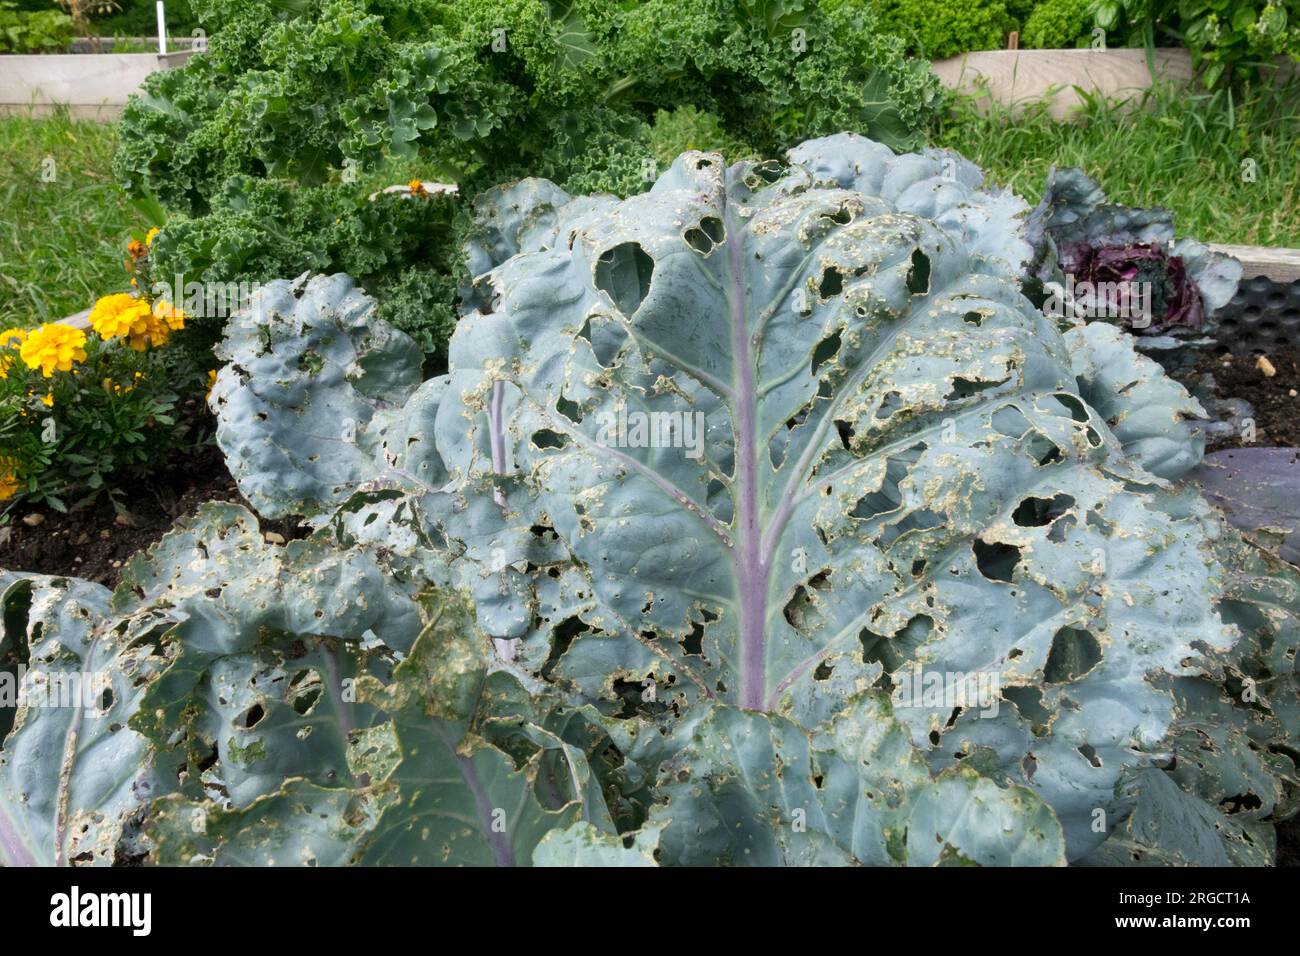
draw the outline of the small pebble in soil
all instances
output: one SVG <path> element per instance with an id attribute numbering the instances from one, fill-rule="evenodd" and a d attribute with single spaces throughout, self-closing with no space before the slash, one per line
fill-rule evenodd
<path id="1" fill-rule="evenodd" d="M 22 520 L 24 524 L 30 527 L 35 527 L 40 525 L 45 519 L 43 514 L 35 512 L 23 516 Z"/>
<path id="2" fill-rule="evenodd" d="M 1266 356 L 1260 355 L 1255 363 L 1257 368 L 1266 378 L 1273 378 L 1276 374 L 1276 369 L 1270 360 Z"/>

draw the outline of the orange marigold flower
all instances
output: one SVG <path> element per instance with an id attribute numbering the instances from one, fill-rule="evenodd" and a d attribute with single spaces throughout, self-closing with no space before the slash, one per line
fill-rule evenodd
<path id="1" fill-rule="evenodd" d="M 13 458 L 0 457 L 0 501 L 8 500 L 14 496 L 21 487 L 16 474 L 16 463 Z"/>
<path id="2" fill-rule="evenodd" d="M 40 369 L 45 378 L 50 378 L 55 370 L 70 371 L 74 362 L 86 361 L 85 349 L 86 335 L 81 329 L 57 323 L 45 324 L 30 332 L 20 347 L 20 358 L 32 369 Z"/>
<path id="3" fill-rule="evenodd" d="M 154 316 L 162 320 L 170 330 L 175 331 L 183 330 L 186 316 L 184 312 L 167 301 L 159 299 L 154 304 L 153 308 Z"/>
<path id="4" fill-rule="evenodd" d="M 408 188 L 412 196 L 421 197 L 427 197 L 428 193 L 422 181 L 417 179 L 413 179 L 408 184 Z"/>

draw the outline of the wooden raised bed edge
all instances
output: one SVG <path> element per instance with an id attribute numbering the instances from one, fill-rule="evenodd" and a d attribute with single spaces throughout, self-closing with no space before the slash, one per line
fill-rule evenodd
<path id="1" fill-rule="evenodd" d="M 129 97 L 153 71 L 179 67 L 195 53 L 190 50 L 176 50 L 165 55 L 154 53 L 126 54 L 44 54 L 0 56 L 0 113 L 48 115 L 58 106 L 66 106 L 73 117 L 108 120 L 118 116 Z"/>
<path id="2" fill-rule="evenodd" d="M 1210 244 L 1211 250 L 1229 255 L 1241 262 L 1243 266 L 1242 280 L 1262 275 L 1274 282 L 1285 283 L 1300 281 L 1300 249 L 1219 244 Z"/>
<path id="3" fill-rule="evenodd" d="M 1066 118 L 1084 102 L 1074 87 L 1109 98 L 1127 98 L 1149 89 L 1152 84 L 1152 75 L 1144 49 L 1122 48 L 1102 50 L 1082 49 L 1050 50 L 1001 50 L 972 52 L 933 62 L 932 68 L 945 87 L 965 93 L 986 93 L 994 102 L 1019 109 L 1049 98 L 1048 113 L 1056 119 Z M 1159 48 L 1154 51 L 1155 74 L 1158 79 L 1178 83 L 1190 83 L 1194 76 L 1189 50 L 1178 48 Z"/>

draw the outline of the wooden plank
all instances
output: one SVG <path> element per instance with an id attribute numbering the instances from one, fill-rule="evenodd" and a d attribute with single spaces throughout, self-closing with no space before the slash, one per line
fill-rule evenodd
<path id="1" fill-rule="evenodd" d="M 934 62 L 932 68 L 946 87 L 968 93 L 986 91 L 994 102 L 1019 109 L 1050 96 L 1049 114 L 1058 119 L 1067 117 L 1084 102 L 1072 87 L 1076 85 L 1091 93 L 1116 98 L 1128 98 L 1151 87 L 1152 78 L 1143 49 L 1076 50 L 1005 50 L 973 52 Z M 1154 51 L 1155 73 L 1162 80 L 1189 83 L 1194 76 L 1188 50 L 1177 48 L 1161 48 Z"/>
<path id="2" fill-rule="evenodd" d="M 98 119 L 113 119 L 148 75 L 160 69 L 169 69 L 183 64 L 194 53 L 189 50 L 179 50 L 165 56 L 154 53 L 136 54 L 57 54 L 0 56 L 0 112 L 46 115 L 58 105 L 66 105 L 74 116 Z"/>
<path id="3" fill-rule="evenodd" d="M 1232 256 L 1243 264 L 1243 278 L 1252 278 L 1258 276 L 1264 276 L 1273 281 L 1284 283 L 1300 281 L 1300 249 L 1219 244 L 1210 244 L 1210 249 Z"/>
<path id="4" fill-rule="evenodd" d="M 59 320 L 60 324 L 67 324 L 85 330 L 90 330 L 89 316 L 92 310 L 91 307 L 87 309 Z"/>

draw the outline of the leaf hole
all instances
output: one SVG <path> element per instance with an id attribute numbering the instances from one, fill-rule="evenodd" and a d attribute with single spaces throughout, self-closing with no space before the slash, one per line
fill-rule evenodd
<path id="1" fill-rule="evenodd" d="M 825 300 L 841 293 L 843 289 L 844 274 L 836 267 L 831 266 L 824 270 L 818 285 L 818 294 L 820 299 Z"/>
<path id="2" fill-rule="evenodd" d="M 633 316 L 649 293 L 654 269 L 654 261 L 639 243 L 627 242 L 618 245 L 604 252 L 598 259 L 595 271 L 595 283 L 597 288 L 606 294 L 622 314 L 628 317 Z"/>
<path id="3" fill-rule="evenodd" d="M 1059 493 L 1051 498 L 1029 496 L 1022 500 L 1011 515 L 1015 524 L 1022 527 L 1040 527 L 1051 523 L 1075 505 L 1075 499 L 1067 494 Z"/>
<path id="4" fill-rule="evenodd" d="M 1085 675 L 1098 665 L 1102 659 L 1101 644 L 1089 630 L 1066 626 L 1059 629 L 1053 637 L 1044 671 L 1044 681 L 1051 683 L 1063 683 L 1075 680 Z"/>
<path id="5" fill-rule="evenodd" d="M 239 726 L 246 730 L 252 730 L 265 716 L 265 711 L 261 704 L 255 704 L 247 710 L 239 720 Z"/>
<path id="6" fill-rule="evenodd" d="M 838 353 L 842 343 L 840 332 L 836 332 L 822 339 L 814 350 L 811 361 L 810 374 L 815 376 L 823 365 L 830 361 Z"/>
<path id="7" fill-rule="evenodd" d="M 1021 558 L 1021 549 L 1016 546 L 999 542 L 988 542 L 977 538 L 972 544 L 978 570 L 988 580 L 1010 583 L 1015 569 Z"/>
<path id="8" fill-rule="evenodd" d="M 931 261 L 918 247 L 911 256 L 911 265 L 908 272 L 906 282 L 908 291 L 913 294 L 924 294 L 929 291 L 931 274 Z"/>

